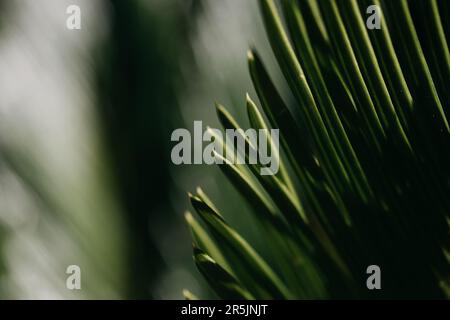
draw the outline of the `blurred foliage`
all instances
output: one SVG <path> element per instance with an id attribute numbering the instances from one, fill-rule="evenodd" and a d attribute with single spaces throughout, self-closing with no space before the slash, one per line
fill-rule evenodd
<path id="1" fill-rule="evenodd" d="M 158 8 L 141 1 L 111 1 L 111 33 L 109 43 L 100 49 L 98 89 L 100 96 L 100 117 L 108 144 L 121 199 L 126 209 L 125 216 L 128 224 L 130 243 L 128 251 L 131 264 L 129 298 L 148 298 L 162 269 L 167 268 L 151 232 L 177 221 L 170 207 L 169 193 L 171 182 L 169 177 L 168 138 L 170 134 L 173 115 L 178 110 L 177 91 L 177 79 L 181 78 L 179 62 L 183 59 L 189 59 L 189 19 L 193 19 L 199 8 L 177 1 L 169 1 L 159 4 L 163 8 Z"/>
<path id="2" fill-rule="evenodd" d="M 14 128 L 0 140 L 1 199 L 27 203 L 22 218 L 4 202 L 0 208 L 0 246 L 7 245 L 9 253 L 0 254 L 0 263 L 4 257 L 9 270 L 0 280 L 0 296 L 42 298 L 49 297 L 80 298 L 151 298 L 158 289 L 159 279 L 169 268 L 160 253 L 162 243 L 155 237 L 161 228 L 170 233 L 174 227 L 180 227 L 182 218 L 176 216 L 171 208 L 168 148 L 172 120 L 178 111 L 177 91 L 181 75 L 180 61 L 189 61 L 190 51 L 189 41 L 190 23 L 201 10 L 196 1 L 190 3 L 178 0 L 154 2 L 136 1 L 103 1 L 94 6 L 82 1 L 83 30 L 78 33 L 65 34 L 67 42 L 61 43 L 58 49 L 65 50 L 64 43 L 78 41 L 85 46 L 87 60 L 79 57 L 79 50 L 67 58 L 80 61 L 78 67 L 92 92 L 96 114 L 82 119 L 90 123 L 84 126 L 75 119 L 60 134 L 65 137 L 74 128 L 87 131 L 74 139 L 82 145 L 73 145 L 77 158 L 73 160 L 68 156 L 54 161 L 67 173 L 76 175 L 75 179 L 85 179 L 74 184 L 43 160 L 57 158 L 44 152 L 50 146 L 56 148 L 55 140 L 50 137 L 41 144 L 35 143 L 29 129 L 34 123 L 14 122 L 9 114 L 2 123 Z M 69 262 L 81 265 L 83 291 L 70 293 L 65 287 L 65 268 Z M 106 34 L 96 45 L 93 53 L 82 35 L 93 27 L 102 27 L 101 23 L 92 22 L 92 13 L 100 20 L 106 15 Z M 42 19 L 47 19 L 49 26 L 54 28 L 52 17 L 44 16 L 56 12 L 56 19 L 65 17 L 65 4 L 60 2 L 46 1 L 42 6 Z M 25 50 L 38 62 L 31 59 L 24 61 L 33 77 L 40 64 L 45 62 L 31 43 Z M 9 6 L 7 12 L 12 17 L 20 11 L 35 14 L 33 1 Z M 10 18 L 7 22 L 10 34 L 1 41 L 20 42 L 24 37 Z M 58 73 L 66 71 L 65 80 L 79 81 L 67 68 L 61 71 L 56 63 L 49 63 L 48 78 L 57 78 Z M 87 92 L 79 89 L 76 114 L 79 118 Z M 60 114 L 51 116 L 61 121 L 71 107 L 62 105 Z M 36 125 L 45 135 L 47 114 L 42 114 L 43 122 Z M 43 271 L 35 258 L 39 255 L 46 256 L 41 262 L 48 265 Z M 28 268 L 18 285 L 16 280 L 21 268 Z M 52 38 L 39 34 L 41 42 L 51 44 Z M 14 180 L 19 186 L 16 191 L 6 178 Z M 21 131 L 26 139 L 22 141 L 13 135 Z M 36 101 L 35 108 L 43 108 L 41 101 Z M 34 284 L 26 279 L 38 278 Z M 17 93 L 20 98 L 28 92 Z M 12 203 L 17 208 L 24 204 Z"/>

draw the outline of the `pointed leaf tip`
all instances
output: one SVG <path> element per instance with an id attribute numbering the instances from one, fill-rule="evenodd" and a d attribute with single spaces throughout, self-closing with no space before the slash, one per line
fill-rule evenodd
<path id="1" fill-rule="evenodd" d="M 248 49 L 247 52 L 247 58 L 249 62 L 253 61 L 255 59 L 254 54 L 252 49 Z"/>

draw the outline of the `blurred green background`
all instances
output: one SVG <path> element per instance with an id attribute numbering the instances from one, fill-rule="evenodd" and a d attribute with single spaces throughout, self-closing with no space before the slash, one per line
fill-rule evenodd
<path id="1" fill-rule="evenodd" d="M 202 120 L 206 126 L 219 127 L 213 106 L 215 101 L 225 104 L 244 123 L 245 91 L 253 92 L 246 65 L 246 52 L 249 46 L 257 45 L 277 83 L 282 82 L 267 43 L 255 0 L 228 0 L 0 0 L 0 299 L 100 299 L 145 298 L 168 299 L 182 298 L 182 290 L 186 288 L 204 298 L 214 298 L 192 264 L 190 237 L 182 215 L 189 205 L 185 192 L 201 184 L 221 208 L 230 223 L 245 232 L 250 242 L 264 254 L 264 248 L 260 243 L 242 201 L 215 166 L 175 166 L 170 163 L 171 131 L 180 127 L 192 128 L 194 120 Z M 68 290 L 65 286 L 67 265 L 81 266 L 82 290 Z M 66 29 L 66 9 L 71 3 L 81 7 L 82 30 Z"/>

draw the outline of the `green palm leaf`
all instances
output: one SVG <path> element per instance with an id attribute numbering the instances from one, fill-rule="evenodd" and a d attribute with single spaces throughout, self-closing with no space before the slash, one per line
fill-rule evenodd
<path id="1" fill-rule="evenodd" d="M 381 30 L 368 30 L 365 23 L 367 6 L 373 1 L 299 0 L 258 0 L 269 41 L 295 101 L 297 120 L 276 88 L 255 48 L 248 51 L 249 71 L 264 114 L 259 111 L 257 104 L 247 96 L 247 108 L 250 125 L 255 129 L 279 128 L 281 147 L 279 172 L 273 176 L 260 176 L 258 165 L 238 165 L 226 162 L 219 166 L 238 192 L 242 194 L 252 209 L 261 234 L 267 239 L 271 265 L 231 226 L 227 224 L 210 199 L 203 195 L 191 196 L 192 205 L 205 224 L 200 226 L 189 213 L 187 218 L 195 240 L 194 258 L 199 269 L 219 297 L 268 298 L 448 298 L 450 273 L 449 250 L 450 135 L 448 121 L 450 103 L 448 87 L 450 79 L 449 28 L 448 3 L 444 1 L 374 1 L 382 10 Z M 365 269 L 372 264 L 379 265 L 382 271 L 383 290 L 367 290 Z M 225 129 L 240 129 L 239 124 L 223 106 L 218 106 L 218 116 Z M 243 136 L 246 142 L 245 158 L 254 145 Z M 221 142 L 227 156 L 237 154 Z"/>

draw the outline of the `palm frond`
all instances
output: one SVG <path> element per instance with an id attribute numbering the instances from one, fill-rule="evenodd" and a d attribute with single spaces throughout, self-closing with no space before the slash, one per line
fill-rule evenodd
<path id="1" fill-rule="evenodd" d="M 448 120 L 450 101 L 448 86 L 450 82 L 450 56 L 448 44 L 450 31 L 447 1 L 285 0 L 279 4 L 274 0 L 258 0 L 268 38 L 281 70 L 295 99 L 295 110 L 289 108 L 278 91 L 256 50 L 251 48 L 247 54 L 249 71 L 262 109 L 248 96 L 247 109 L 252 128 L 279 128 L 282 153 L 280 171 L 274 176 L 260 176 L 257 165 L 222 164 L 220 168 L 250 206 L 267 243 L 271 263 L 264 260 L 240 234 L 229 225 L 203 191 L 191 196 L 191 201 L 203 224 L 190 214 L 186 216 L 195 241 L 194 258 L 199 269 L 219 297 L 266 298 L 448 298 L 450 273 L 448 252 L 449 248 L 450 134 Z M 382 30 L 368 30 L 365 23 L 366 9 L 372 2 L 382 7 Z M 366 268 L 373 264 L 381 266 L 383 290 L 367 290 L 366 285 Z M 218 115 L 224 128 L 241 128 L 224 107 L 218 106 Z"/>

